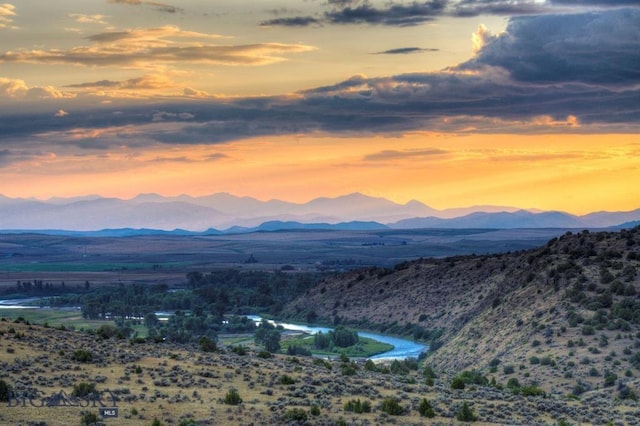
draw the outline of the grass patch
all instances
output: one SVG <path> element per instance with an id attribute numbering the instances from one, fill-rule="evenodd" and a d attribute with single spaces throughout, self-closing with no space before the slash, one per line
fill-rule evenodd
<path id="1" fill-rule="evenodd" d="M 77 310 L 47 309 L 2 309 L 0 312 L 0 317 L 10 319 L 14 319 L 21 317 L 33 324 L 46 324 L 52 327 L 56 327 L 63 326 L 67 328 L 83 329 L 87 330 L 92 329 L 96 329 L 102 325 L 109 324 L 113 325 L 114 321 L 98 320 L 88 320 L 83 317 L 81 311 Z"/>
<path id="2" fill-rule="evenodd" d="M 313 355 L 334 356 L 338 356 L 344 354 L 349 357 L 368 357 L 383 353 L 391 350 L 395 347 L 389 344 L 380 342 L 369 338 L 359 337 L 359 342 L 355 345 L 342 348 L 336 347 L 334 351 L 316 349 L 314 345 L 314 336 L 306 336 L 287 337 L 281 342 L 282 352 L 286 353 L 289 346 L 297 346 L 307 348 Z"/>

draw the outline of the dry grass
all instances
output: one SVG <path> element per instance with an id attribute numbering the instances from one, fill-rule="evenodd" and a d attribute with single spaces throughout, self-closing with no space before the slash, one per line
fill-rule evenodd
<path id="1" fill-rule="evenodd" d="M 560 418 L 583 424 L 603 424 L 610 419 L 625 423 L 639 412 L 637 405 L 613 402 L 607 395 L 594 393 L 577 401 L 555 396 L 531 398 L 514 395 L 510 391 L 481 386 L 452 391 L 448 374 L 441 374 L 433 386 L 426 386 L 422 371 L 412 371 L 406 375 L 385 374 L 367 371 L 360 365 L 353 376 L 342 375 L 340 361 L 330 361 L 330 369 L 311 358 L 279 356 L 264 360 L 252 349 L 244 357 L 227 350 L 222 353 L 203 353 L 190 346 L 144 344 L 132 345 L 127 341 L 101 340 L 93 335 L 7 321 L 0 323 L 0 374 L 2 379 L 13 387 L 35 391 L 41 396 L 48 397 L 62 390 L 71 395 L 74 384 L 94 382 L 98 391 L 109 390 L 118 396 L 119 419 L 105 420 L 106 424 L 132 425 L 149 424 L 156 418 L 164 424 L 177 424 L 191 418 L 199 424 L 220 425 L 262 425 L 285 424 L 286 411 L 297 407 L 308 414 L 307 424 L 332 425 L 344 420 L 348 424 L 455 424 L 455 414 L 464 401 L 468 401 L 479 418 L 479 424 L 552 424 Z M 46 407 L 18 406 L 14 402 L 0 412 L 0 424 L 30 424 L 67 425 L 80 424 L 83 407 Z M 403 416 L 389 416 L 381 411 L 380 405 L 384 397 L 397 397 L 404 410 Z M 344 403 L 357 398 L 370 401 L 373 408 L 371 413 L 355 414 L 344 410 Z M 426 397 L 434 407 L 437 416 L 431 420 L 419 416 L 418 405 Z M 237 406 L 224 405 L 225 394 L 232 388 L 237 389 L 244 402 Z M 88 351 L 94 356 L 91 362 L 78 362 L 73 355 L 78 348 Z M 282 375 L 289 375 L 295 382 L 289 386 L 281 384 Z M 320 415 L 314 416 L 310 412 L 313 405 L 319 407 Z M 105 405 L 111 405 L 105 392 L 103 399 Z M 97 413 L 97 408 L 89 407 L 88 411 Z"/>

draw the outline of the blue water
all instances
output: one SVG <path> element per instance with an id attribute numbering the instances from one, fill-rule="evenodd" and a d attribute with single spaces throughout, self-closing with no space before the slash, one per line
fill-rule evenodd
<path id="1" fill-rule="evenodd" d="M 408 358 L 416 358 L 422 353 L 428 351 L 428 345 L 414 342 L 405 339 L 374 333 L 364 332 L 358 331 L 358 335 L 363 337 L 372 339 L 384 343 L 390 344 L 394 346 L 392 350 L 370 357 L 373 360 L 400 360 Z M 272 324 L 281 326 L 286 330 L 299 331 L 311 334 L 314 334 L 319 332 L 326 333 L 333 330 L 331 328 L 311 326 L 270 321 Z M 261 317 L 253 315 L 247 315 L 247 317 L 257 322 L 261 322 Z"/>

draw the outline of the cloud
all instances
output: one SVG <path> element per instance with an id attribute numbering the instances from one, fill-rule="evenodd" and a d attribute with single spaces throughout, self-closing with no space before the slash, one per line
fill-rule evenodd
<path id="1" fill-rule="evenodd" d="M 512 16 L 551 13 L 555 10 L 550 3 L 537 0 L 439 0 L 404 2 L 388 2 L 384 7 L 375 7 L 370 1 L 348 0 L 336 0 L 323 3 L 333 9 L 324 12 L 322 18 L 317 18 L 313 16 L 302 16 L 282 17 L 262 22 L 261 25 L 279 26 L 305 26 L 325 24 L 359 24 L 393 26 L 402 27 L 420 25 L 445 16 L 464 17 L 472 17 L 482 15 Z M 622 0 L 617 1 L 623 4 Z"/>
<path id="2" fill-rule="evenodd" d="M 215 35 L 184 31 L 174 26 L 164 26 L 164 27 L 100 33 L 87 38 L 94 43 L 88 46 L 81 46 L 68 49 L 28 50 L 9 51 L 0 55 L 0 62 L 55 64 L 68 64 L 90 66 L 114 66 L 144 69 L 156 69 L 159 65 L 178 64 L 187 61 L 191 63 L 254 66 L 271 64 L 285 60 L 283 55 L 314 50 L 312 46 L 301 44 L 265 43 L 238 45 L 217 45 L 205 43 L 207 39 L 220 37 Z"/>
<path id="3" fill-rule="evenodd" d="M 640 6 L 640 0 L 550 0 L 550 4 L 554 4 L 572 6 L 594 6 L 609 7 L 632 6 Z"/>
<path id="4" fill-rule="evenodd" d="M 640 27 L 640 9 L 616 9 L 605 12 L 596 12 L 568 15 L 546 15 L 511 19 L 504 33 L 496 37 L 484 37 L 481 49 L 475 58 L 461 65 L 458 69 L 477 69 L 483 66 L 501 67 L 508 71 L 514 80 L 534 83 L 580 82 L 592 84 L 636 84 L 640 79 L 640 39 L 637 32 Z"/>
<path id="5" fill-rule="evenodd" d="M 402 48 L 398 48 L 392 49 L 374 53 L 377 54 L 389 54 L 393 55 L 400 54 L 410 54 L 419 53 L 432 52 L 439 51 L 439 49 L 431 48 L 408 47 L 407 47 Z"/>
<path id="6" fill-rule="evenodd" d="M 0 77 L 0 94 L 9 99 L 25 99 L 29 100 L 56 99 L 75 97 L 73 94 L 60 91 L 53 87 L 49 86 L 40 87 L 36 86 L 32 87 L 28 86 L 25 81 L 18 79 L 10 79 Z"/>
<path id="7" fill-rule="evenodd" d="M 421 150 L 407 150 L 403 151 L 393 150 L 385 150 L 372 154 L 367 155 L 362 159 L 365 161 L 388 161 L 397 159 L 412 158 L 422 158 L 441 155 L 448 154 L 448 151 L 440 149 L 434 148 L 433 149 Z"/>
<path id="8" fill-rule="evenodd" d="M 209 97 L 193 89 L 185 89 L 181 96 L 154 98 L 153 107 L 132 103 L 79 108 L 79 100 L 67 98 L 55 101 L 55 107 L 74 112 L 62 120 L 51 118 L 51 108 L 41 113 L 11 111 L 11 120 L 4 120 L 1 138 L 3 148 L 9 149 L 46 143 L 66 147 L 71 144 L 84 150 L 96 150 L 114 146 L 135 146 L 217 144 L 268 136 L 305 134 L 341 136 L 396 135 L 423 130 L 466 133 L 534 133 L 636 132 L 640 131 L 640 91 L 638 69 L 640 50 L 637 34 L 639 9 L 614 9 L 570 15 L 526 16 L 511 19 L 504 34 L 494 35 L 482 28 L 477 34 L 477 53 L 469 61 L 442 71 L 375 77 L 359 74 L 337 83 L 281 96 L 223 98 Z M 21 80 L 0 79 L 0 92 L 23 97 L 29 88 Z M 437 155 L 429 149 L 414 152 L 390 150 L 371 157 L 372 161 L 415 155 Z M 83 84 L 87 87 L 120 87 L 131 82 L 101 81 Z M 579 46 L 591 46 L 592 56 L 580 53 Z M 563 68 L 553 65 L 559 58 L 567 58 Z M 0 111 L 10 111 L 6 105 Z M 581 67 L 572 64 L 575 59 Z"/>
<path id="9" fill-rule="evenodd" d="M 199 90 L 192 88 L 188 87 L 183 89 L 183 95 L 189 97 L 209 97 L 210 95 L 209 93 L 205 91 Z"/>
<path id="10" fill-rule="evenodd" d="M 276 18 L 268 20 L 261 22 L 260 26 L 279 26 L 300 27 L 304 27 L 321 23 L 321 21 L 316 18 L 309 16 L 300 16 L 298 17 L 288 17 Z"/>
<path id="11" fill-rule="evenodd" d="M 553 10 L 547 5 L 535 0 L 462 0 L 454 3 L 450 12 L 451 15 L 461 17 L 470 17 L 482 15 L 504 15 L 509 16 L 520 15 L 539 14 L 551 12 Z"/>
<path id="12" fill-rule="evenodd" d="M 69 85 L 65 86 L 71 88 L 90 89 L 113 90 L 156 90 L 176 87 L 176 84 L 166 77 L 162 75 L 146 75 L 141 77 L 121 81 L 103 80 Z"/>
<path id="13" fill-rule="evenodd" d="M 68 115 L 69 113 L 66 111 L 62 109 L 60 109 L 53 115 L 56 117 L 64 117 Z"/>
<path id="14" fill-rule="evenodd" d="M 152 1 L 138 0 L 109 0 L 108 3 L 117 4 L 122 4 L 134 6 L 149 6 L 153 8 L 158 11 L 168 13 L 174 13 L 183 12 L 183 9 L 170 5 L 162 3 Z"/>
<path id="15" fill-rule="evenodd" d="M 367 3 L 354 7 L 347 7 L 330 11 L 325 13 L 325 17 L 330 23 L 337 24 L 372 24 L 396 26 L 411 26 L 420 24 L 432 20 L 443 13 L 447 4 L 447 0 L 432 0 L 425 2 L 415 2 L 407 5 L 403 4 L 392 4 L 386 8 L 376 8 Z"/>
<path id="16" fill-rule="evenodd" d="M 108 16 L 100 14 L 89 15 L 85 14 L 74 13 L 68 15 L 78 23 L 87 24 L 110 25 L 104 20 Z"/>
<path id="17" fill-rule="evenodd" d="M 0 5 L 0 28 L 15 28 L 10 24 L 12 24 L 14 15 L 16 16 L 15 10 L 15 6 L 11 4 L 5 3 Z"/>
<path id="18" fill-rule="evenodd" d="M 179 113 L 159 111 L 152 114 L 152 122 L 164 121 L 168 119 L 170 120 L 174 120 L 178 119 L 183 120 L 189 120 L 194 118 L 195 116 L 194 114 L 186 112 Z"/>

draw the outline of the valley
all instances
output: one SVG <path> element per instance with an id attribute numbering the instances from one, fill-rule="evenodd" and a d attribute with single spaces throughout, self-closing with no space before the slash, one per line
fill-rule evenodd
<path id="1" fill-rule="evenodd" d="M 91 238 L 20 235 L 3 238 L 1 247 L 21 255 L 3 259 L 5 279 L 0 290 L 11 293 L 19 280 L 49 279 L 55 289 L 65 279 L 68 293 L 113 295 L 132 287 L 142 297 L 149 291 L 195 292 L 202 298 L 205 317 L 214 318 L 217 290 L 236 285 L 219 281 L 229 266 L 237 277 L 270 277 L 270 296 L 285 276 L 294 284 L 305 274 L 318 274 L 318 281 L 286 287 L 287 302 L 254 302 L 284 321 L 346 327 L 414 339 L 431 348 L 425 357 L 373 362 L 345 355 L 331 359 L 308 356 L 283 334 L 281 350 L 268 351 L 251 334 L 219 335 L 214 347 L 201 340 L 162 341 L 132 323 L 136 334 L 117 337 L 130 320 L 88 320 L 69 327 L 45 317 L 25 319 L 24 311 L 0 312 L 0 379 L 13 391 L 1 416 L 2 423 L 81 424 L 98 410 L 79 396 L 78 386 L 93 386 L 104 401 L 115 394 L 119 413 L 117 424 L 273 424 L 448 424 L 475 421 L 479 424 L 567 425 L 572 424 L 638 424 L 640 381 L 640 227 L 616 232 L 551 230 L 497 231 L 424 231 L 384 234 L 365 232 L 304 232 L 309 238 L 304 244 L 299 231 L 244 235 L 222 241 L 219 237 L 163 237 Z M 397 257 L 398 261 L 388 262 L 393 252 L 405 246 L 441 251 L 441 256 Z M 40 401 L 62 391 L 75 396 L 61 406 L 45 408 Z M 228 294 L 234 299 L 258 300 L 239 287 Z M 196 312 L 189 311 L 179 322 L 186 325 Z M 86 258 L 98 254 L 102 261 L 89 264 Z M 185 273 L 200 268 L 202 275 L 186 277 Z M 378 237 L 386 244 L 367 246 Z M 185 255 L 178 264 L 173 254 L 181 252 Z M 48 417 L 48 409 L 56 409 L 56 418 Z M 242 401 L 231 401 L 235 390 Z M 104 424 L 116 423 L 115 419 L 103 418 Z M 367 258 L 372 247 L 380 252 Z M 258 262 L 244 263 L 251 256 Z M 341 247 L 331 253 L 326 247 Z M 393 246 L 390 241 L 408 242 Z"/>

